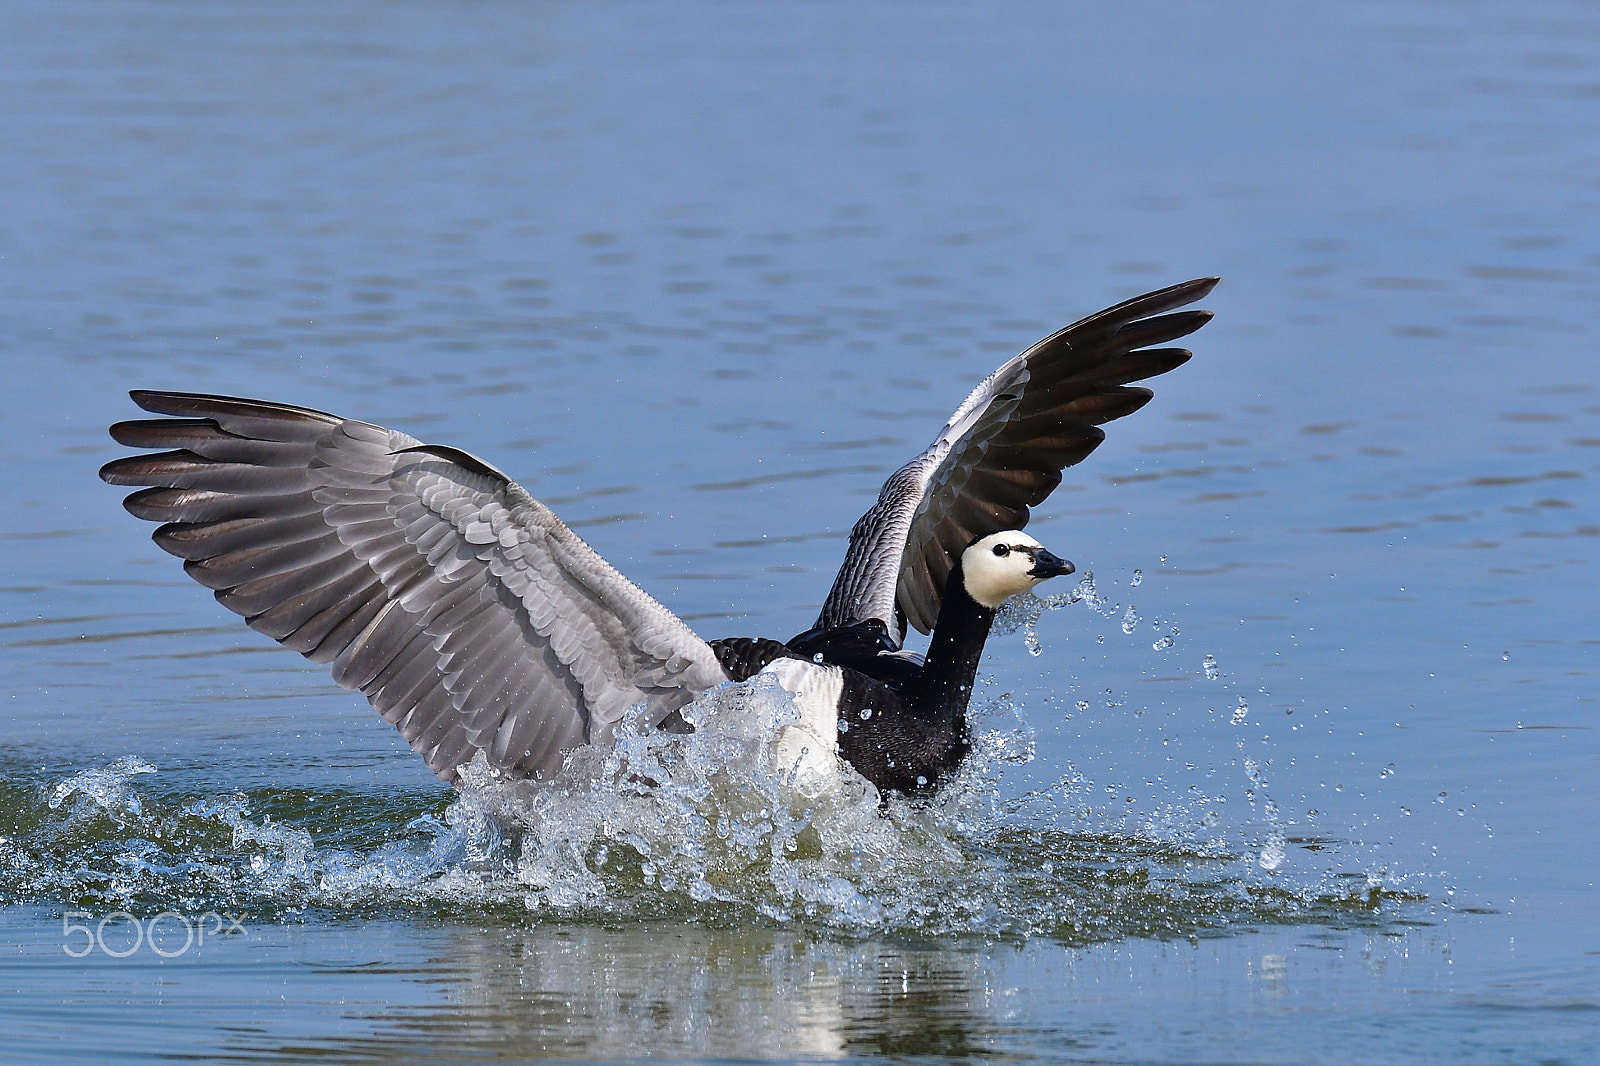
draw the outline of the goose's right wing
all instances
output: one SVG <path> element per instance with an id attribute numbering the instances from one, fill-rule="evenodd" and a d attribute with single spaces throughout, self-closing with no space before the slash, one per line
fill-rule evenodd
<path id="1" fill-rule="evenodd" d="M 608 743 L 618 720 L 637 705 L 656 723 L 726 677 L 711 649 L 665 608 L 619 574 L 543 505 L 492 467 L 456 449 L 425 445 L 402 433 L 298 407 L 218 396 L 139 391 L 132 398 L 147 411 L 180 417 L 118 423 L 111 434 L 128 447 L 174 449 L 112 461 L 100 473 L 111 484 L 152 487 L 128 496 L 125 507 L 137 517 L 165 523 L 153 535 L 159 546 L 186 560 L 184 569 L 257 630 L 331 668 L 335 682 L 361 691 L 447 782 L 481 750 L 492 766 L 523 776 L 547 775 L 560 768 L 565 751 L 586 742 Z"/>
<path id="2" fill-rule="evenodd" d="M 1219 279 L 1206 277 L 1136 297 L 1062 329 L 1001 366 L 967 397 L 929 448 L 888 478 L 874 506 L 854 525 L 845 559 L 816 624 L 820 628 L 876 623 L 898 645 L 908 622 L 923 634 L 930 631 L 937 617 L 946 579 L 956 559 L 974 538 L 1026 525 L 1030 507 L 1042 502 L 1060 483 L 1062 470 L 1084 459 L 1105 437 L 1099 425 L 1135 411 L 1152 397 L 1151 391 L 1127 384 L 1163 373 L 1185 363 L 1192 353 L 1178 348 L 1150 348 L 1192 333 L 1212 317 L 1205 310 L 1167 313 L 1208 295 Z"/>

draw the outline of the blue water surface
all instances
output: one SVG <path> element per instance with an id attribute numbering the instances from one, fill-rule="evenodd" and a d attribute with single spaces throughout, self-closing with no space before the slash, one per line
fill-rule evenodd
<path id="1" fill-rule="evenodd" d="M 1600 363 L 1600 12 L 1588 3 L 387 4 L 23 3 L 0 7 L 0 465 L 0 992 L 4 1054 L 18 1061 L 824 1060 L 998 1058 L 1095 1063 L 1600 1062 L 1600 610 Z M 545 809 L 541 830 L 495 816 L 492 790 L 455 797 L 363 702 L 214 605 L 95 476 L 137 386 L 260 396 L 359 417 L 489 457 L 703 635 L 790 635 L 811 625 L 856 517 L 985 373 L 1041 336 L 1118 298 L 1208 273 L 1222 275 L 1194 356 L 1037 510 L 1029 531 L 1094 577 L 1094 593 L 990 642 L 978 707 L 979 756 L 960 793 L 930 807 L 843 806 L 787 827 L 759 779 L 712 798 L 604 795 Z M 766 852 L 717 851 L 733 825 Z M 682 846 L 701 817 L 711 853 Z"/>

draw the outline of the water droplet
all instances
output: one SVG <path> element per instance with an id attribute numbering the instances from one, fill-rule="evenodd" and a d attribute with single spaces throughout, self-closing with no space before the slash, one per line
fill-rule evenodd
<path id="1" fill-rule="evenodd" d="M 842 734 L 849 732 L 849 722 L 841 717 L 838 722 L 838 731 Z"/>
<path id="2" fill-rule="evenodd" d="M 1502 661 L 1509 661 L 1509 652 L 1502 652 Z"/>
<path id="3" fill-rule="evenodd" d="M 1389 763 L 1380 772 L 1380 779 L 1386 779 L 1392 776 L 1397 772 L 1394 763 Z"/>
<path id="4" fill-rule="evenodd" d="M 1143 574 L 1141 569 L 1135 569 L 1130 582 L 1130 587 L 1137 588 L 1142 584 Z"/>
<path id="5" fill-rule="evenodd" d="M 820 664 L 824 662 L 824 658 L 823 653 L 817 652 L 812 657 L 812 661 L 815 663 Z"/>
<path id="6" fill-rule="evenodd" d="M 1272 834 L 1265 843 L 1258 857 L 1258 865 L 1269 873 L 1277 871 L 1282 865 L 1286 857 L 1286 841 L 1281 831 L 1274 825 Z"/>
<path id="7" fill-rule="evenodd" d="M 1215 658 L 1212 654 L 1206 654 L 1203 661 L 1203 667 L 1205 676 L 1207 680 L 1216 680 L 1220 675 L 1220 668 Z"/>
<path id="8" fill-rule="evenodd" d="M 918 787 L 924 787 L 928 784 L 928 780 L 924 775 L 919 775 L 916 779 L 916 783 Z"/>
<path id="9" fill-rule="evenodd" d="M 1088 702 L 1080 699 L 1080 700 L 1076 702 L 1076 706 L 1080 712 L 1087 712 L 1090 706 Z"/>
<path id="10" fill-rule="evenodd" d="M 1136 629 L 1139 619 L 1135 606 L 1130 604 L 1126 609 L 1121 620 L 1121 628 L 1125 635 L 1131 635 Z"/>
<path id="11" fill-rule="evenodd" d="M 1244 696 L 1238 697 L 1238 705 L 1232 713 L 1230 720 L 1231 724 L 1238 725 L 1244 722 L 1249 710 L 1248 704 Z"/>
<path id="12" fill-rule="evenodd" d="M 874 713 L 873 709 L 869 707 L 864 707 L 860 712 L 860 717 L 862 721 L 870 720 Z"/>
<path id="13" fill-rule="evenodd" d="M 1175 646 L 1175 639 L 1170 635 L 1164 635 L 1151 644 L 1153 650 L 1164 650 L 1169 649 Z"/>

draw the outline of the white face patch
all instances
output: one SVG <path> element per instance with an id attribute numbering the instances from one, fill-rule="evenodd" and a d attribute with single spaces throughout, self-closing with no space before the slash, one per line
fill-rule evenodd
<path id="1" fill-rule="evenodd" d="M 964 551 L 961 559 L 966 591 L 976 602 L 991 609 L 997 608 L 1008 598 L 1031 589 L 1043 579 L 1029 574 L 1036 564 L 1031 552 L 1013 549 L 1043 547 L 1035 539 L 1020 531 L 1002 531 L 982 538 Z"/>

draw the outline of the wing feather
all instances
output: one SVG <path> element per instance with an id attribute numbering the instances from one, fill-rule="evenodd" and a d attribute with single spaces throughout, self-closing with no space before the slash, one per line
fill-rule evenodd
<path id="1" fill-rule="evenodd" d="M 162 450 L 115 460 L 100 472 L 113 485 L 145 486 L 125 500 L 131 514 L 162 524 L 154 536 L 163 549 L 184 560 L 185 570 L 254 628 L 329 668 L 338 684 L 359 689 L 446 781 L 480 750 L 494 767 L 528 777 L 551 774 L 575 745 L 611 742 L 616 724 L 635 706 L 657 722 L 726 677 L 711 649 L 670 612 L 616 572 L 545 507 L 492 467 L 463 451 L 421 443 L 401 433 L 303 408 L 229 397 L 138 391 L 132 397 L 144 410 L 173 417 L 118 422 L 111 435 L 126 446 Z"/>
<path id="2" fill-rule="evenodd" d="M 898 643 L 908 624 L 926 634 L 936 621 L 946 579 L 959 553 L 976 537 L 1027 524 L 1029 512 L 1060 484 L 1062 470 L 1086 458 L 1105 437 L 1100 425 L 1135 412 L 1152 398 L 1151 390 L 1129 384 L 1167 372 L 1191 358 L 1187 349 L 1154 347 L 1193 333 L 1212 317 L 1208 311 L 1177 310 L 1208 294 L 1219 279 L 1206 277 L 1138 296 L 1057 331 L 1000 367 L 968 395 L 930 447 L 888 478 L 872 508 L 854 525 L 844 561 L 818 619 L 818 627 L 848 626 L 877 620 Z"/>

